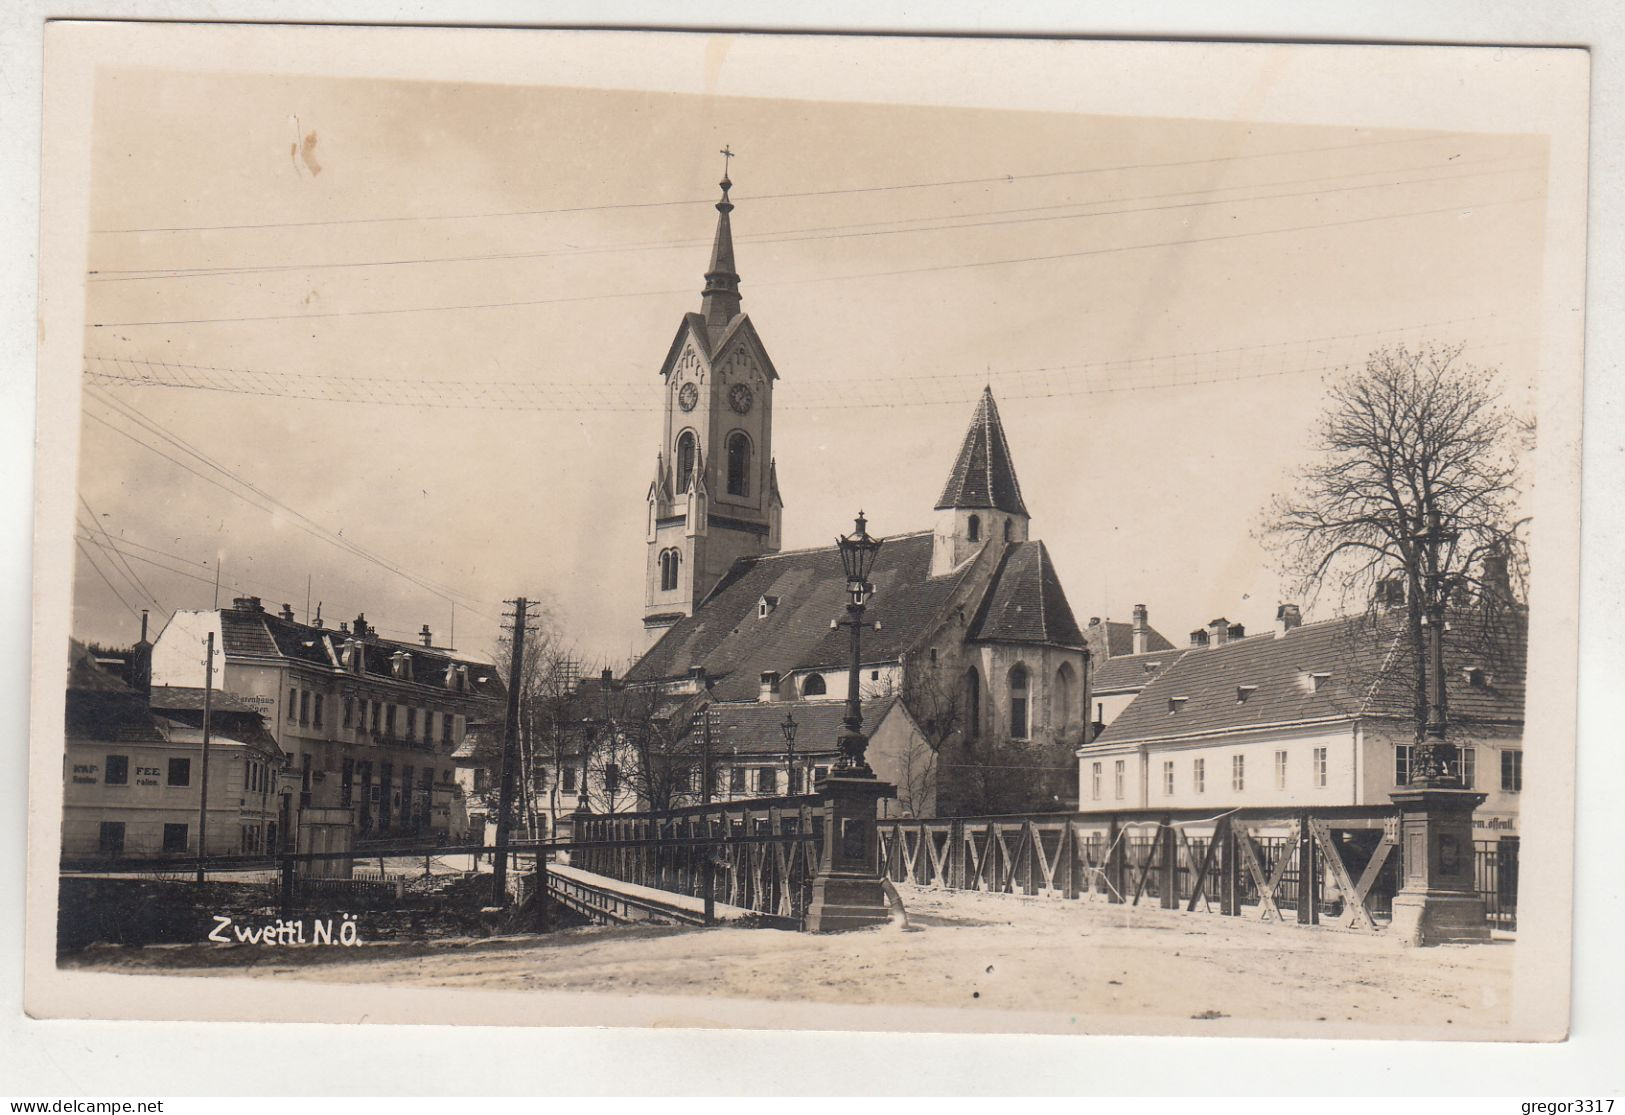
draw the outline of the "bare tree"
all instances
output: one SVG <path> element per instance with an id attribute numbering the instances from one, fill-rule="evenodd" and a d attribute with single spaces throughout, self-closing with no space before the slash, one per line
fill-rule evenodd
<path id="1" fill-rule="evenodd" d="M 1474 367 L 1461 359 L 1461 346 L 1398 346 L 1374 350 L 1363 367 L 1330 379 L 1326 404 L 1315 438 L 1313 459 L 1299 471 L 1291 490 L 1275 499 L 1265 514 L 1261 539 L 1275 552 L 1279 568 L 1308 603 L 1330 595 L 1341 613 L 1363 612 L 1367 636 L 1388 639 L 1397 650 L 1382 668 L 1408 674 L 1410 711 L 1420 740 L 1427 720 L 1426 617 L 1433 606 L 1449 606 L 1455 616 L 1472 604 L 1477 620 L 1452 629 L 1452 639 L 1478 641 L 1488 661 L 1521 652 L 1523 631 L 1514 582 L 1522 583 L 1528 569 L 1520 532 L 1529 520 L 1516 518 L 1519 493 L 1519 448 L 1534 432 L 1503 403 L 1496 370 Z M 1435 515 L 1440 529 L 1430 535 L 1430 515 Z"/>

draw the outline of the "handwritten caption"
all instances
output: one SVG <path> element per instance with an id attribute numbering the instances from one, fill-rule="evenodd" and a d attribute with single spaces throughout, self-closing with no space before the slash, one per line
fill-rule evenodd
<path id="1" fill-rule="evenodd" d="M 330 946 L 353 947 L 361 944 L 355 915 L 345 914 L 335 923 L 335 919 L 313 919 L 308 923 L 310 931 L 307 936 L 307 922 L 302 919 L 295 920 L 281 919 L 260 925 L 238 924 L 230 916 L 211 915 L 216 926 L 208 935 L 207 940 L 225 944 L 238 943 L 266 946 Z"/>

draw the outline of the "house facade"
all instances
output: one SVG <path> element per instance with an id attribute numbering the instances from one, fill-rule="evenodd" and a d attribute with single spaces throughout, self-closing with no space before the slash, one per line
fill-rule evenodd
<path id="1" fill-rule="evenodd" d="M 215 636 L 215 686 L 260 712 L 298 779 L 295 805 L 303 824 L 331 825 L 346 824 L 358 839 L 450 836 L 461 807 L 452 757 L 472 720 L 484 719 L 501 706 L 503 687 L 492 666 L 433 646 L 427 631 L 421 644 L 382 639 L 361 614 L 336 630 L 295 621 L 289 607 L 270 614 L 257 597 L 240 597 L 227 609 L 176 612 L 153 645 L 152 674 L 155 684 L 198 686 L 203 681 L 203 648 L 209 634 Z"/>

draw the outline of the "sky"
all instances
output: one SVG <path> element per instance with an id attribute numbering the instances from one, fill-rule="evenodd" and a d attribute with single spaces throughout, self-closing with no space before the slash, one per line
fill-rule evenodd
<path id="1" fill-rule="evenodd" d="M 877 536 L 925 529 L 983 383 L 995 391 L 1036 536 L 1047 543 L 1077 617 L 1127 618 L 1137 602 L 1175 643 L 1215 616 L 1267 627 L 1285 593 L 1255 536 L 1262 509 L 1307 455 L 1327 376 L 1387 342 L 1462 343 L 1468 361 L 1501 367 L 1510 403 L 1531 410 L 1543 246 L 1544 140 L 1528 137 L 444 83 L 102 69 L 96 87 L 75 635 L 118 644 L 136 637 L 136 609 L 204 608 L 244 591 L 322 615 L 331 627 L 361 612 L 387 636 L 410 639 L 422 624 L 476 657 L 489 652 L 506 599 L 542 599 L 558 635 L 588 662 L 622 666 L 642 642 L 645 501 L 660 433 L 660 364 L 685 311 L 698 310 L 725 144 L 733 150 L 733 223 L 744 304 L 777 367 L 774 438 L 787 548 L 829 544 L 862 507 Z"/>

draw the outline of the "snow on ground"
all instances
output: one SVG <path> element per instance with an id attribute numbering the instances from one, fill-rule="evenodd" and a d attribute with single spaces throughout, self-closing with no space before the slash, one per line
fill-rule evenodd
<path id="1" fill-rule="evenodd" d="M 294 950 L 201 945 L 147 949 L 96 948 L 64 962 L 76 967 L 123 971 L 207 972 L 399 986 L 566 991 L 1054 1012 L 1108 1018 L 1230 1019 L 1344 1032 L 1367 1024 L 1437 1027 L 1439 1035 L 1496 1029 L 1509 1021 L 1513 943 L 1412 949 L 1383 934 L 1258 921 L 1253 910 L 1243 919 L 1104 903 L 903 888 L 911 929 L 890 927 L 830 936 L 728 926 L 708 929 L 591 927 L 532 938 L 378 945 L 358 949 Z"/>

